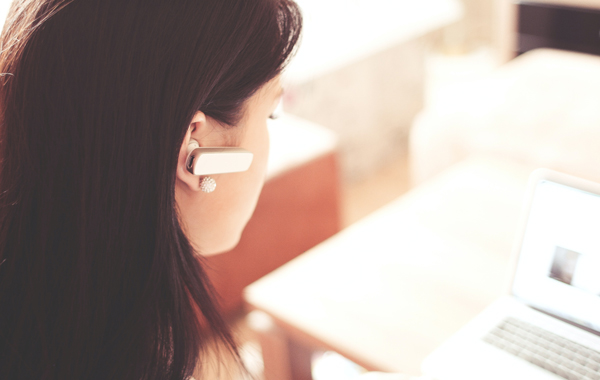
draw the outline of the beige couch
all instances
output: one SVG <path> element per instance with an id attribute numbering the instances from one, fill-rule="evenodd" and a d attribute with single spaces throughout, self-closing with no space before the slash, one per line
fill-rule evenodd
<path id="1" fill-rule="evenodd" d="M 525 54 L 509 62 L 484 79 L 470 85 L 465 91 L 427 106 L 415 119 L 411 131 L 409 144 L 413 185 L 419 184 L 454 163 L 474 154 L 487 154 L 519 162 L 530 167 L 546 167 L 584 177 L 600 182 L 600 57 L 576 53 L 546 49 L 539 49 Z"/>

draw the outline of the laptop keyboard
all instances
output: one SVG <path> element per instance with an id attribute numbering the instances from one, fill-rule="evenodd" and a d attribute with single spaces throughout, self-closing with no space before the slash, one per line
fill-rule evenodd
<path id="1" fill-rule="evenodd" d="M 600 380 L 600 352 L 596 351 L 536 326 L 520 320 L 509 317 L 487 334 L 482 340 L 530 362 L 557 375 L 569 380 Z"/>

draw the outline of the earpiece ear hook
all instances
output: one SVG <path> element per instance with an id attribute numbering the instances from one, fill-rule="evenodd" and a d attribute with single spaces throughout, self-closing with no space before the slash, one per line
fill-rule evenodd
<path id="1" fill-rule="evenodd" d="M 195 155 L 192 154 L 196 149 L 200 148 L 199 143 L 194 139 L 190 139 L 187 149 L 186 167 L 188 171 L 192 172 L 192 168 L 195 156 Z"/>

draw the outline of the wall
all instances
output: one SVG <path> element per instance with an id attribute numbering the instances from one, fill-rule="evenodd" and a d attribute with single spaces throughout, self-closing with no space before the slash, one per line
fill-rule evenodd
<path id="1" fill-rule="evenodd" d="M 332 129 L 339 135 L 340 156 L 343 179 L 347 181 L 355 181 L 364 178 L 386 163 L 406 153 L 406 138 L 414 116 L 422 107 L 424 99 L 424 57 L 429 43 L 425 37 L 391 48 L 307 82 L 286 87 L 285 110 L 288 112 Z"/>
<path id="2" fill-rule="evenodd" d="M 414 116 L 422 108 L 424 100 L 424 68 L 426 55 L 444 27 L 460 19 L 463 12 L 460 0 L 298 0 L 306 18 L 300 50 L 288 69 L 284 81 L 286 92 L 284 103 L 287 112 L 317 123 L 333 130 L 340 136 L 339 144 L 342 175 L 346 181 L 362 180 L 393 159 L 397 159 L 406 153 L 406 138 Z"/>

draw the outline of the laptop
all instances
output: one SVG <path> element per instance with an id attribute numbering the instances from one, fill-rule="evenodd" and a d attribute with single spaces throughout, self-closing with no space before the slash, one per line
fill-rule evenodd
<path id="1" fill-rule="evenodd" d="M 514 270 L 511 277 L 509 294 L 496 301 L 425 359 L 423 365 L 424 374 L 438 380 L 469 379 L 600 379 L 600 184 L 545 169 L 539 169 L 531 175 L 524 210 L 513 254 Z"/>

